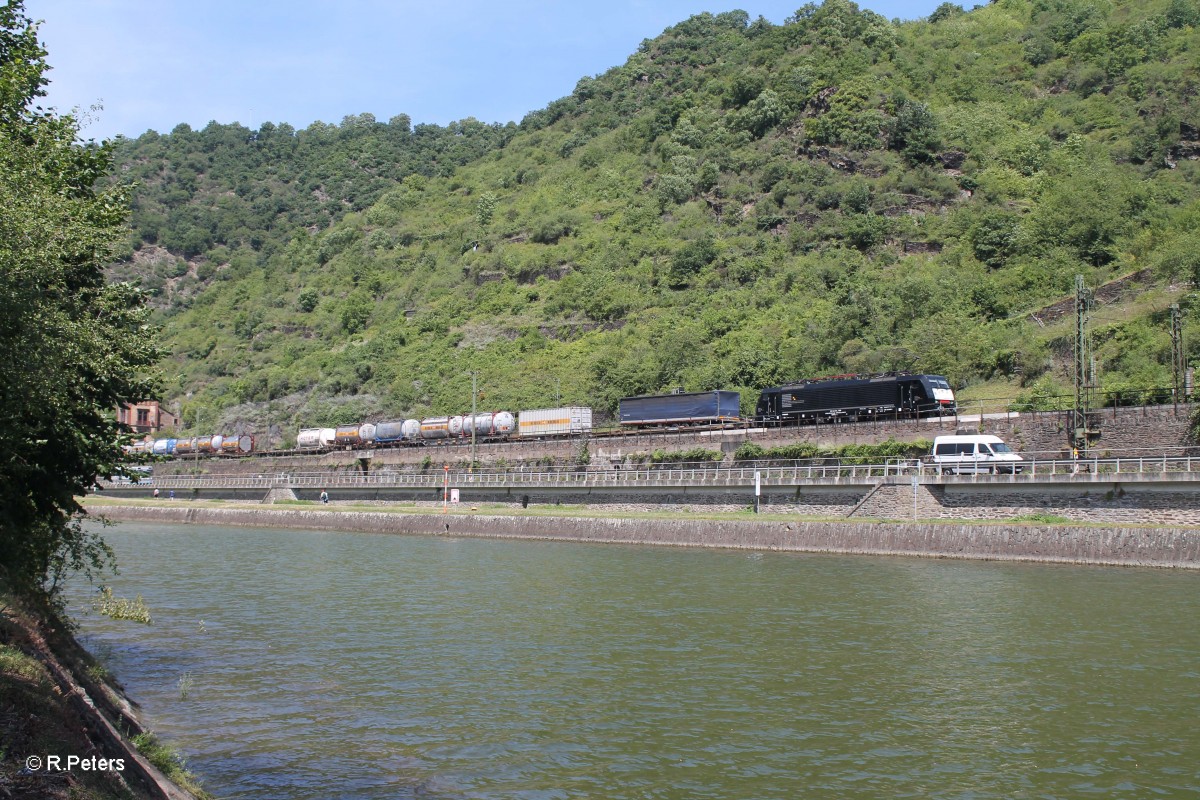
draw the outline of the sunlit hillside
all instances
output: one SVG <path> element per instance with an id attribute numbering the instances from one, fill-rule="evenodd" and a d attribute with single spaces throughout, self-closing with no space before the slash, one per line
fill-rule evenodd
<path id="1" fill-rule="evenodd" d="M 1171 384 L 1169 304 L 1183 304 L 1188 347 L 1197 340 L 1191 286 L 1200 265 L 1200 117 L 1197 107 L 1200 8 L 1195 1 L 1000 0 L 969 12 L 947 2 L 926 20 L 896 24 L 843 0 L 828 0 L 777 26 L 738 12 L 694 17 L 645 42 L 622 66 L 578 82 L 575 92 L 507 127 L 467 120 L 448 129 L 360 116 L 303 130 L 215 125 L 119 142 L 119 178 L 140 181 L 129 260 L 113 270 L 154 290 L 171 356 L 164 365 L 166 402 L 178 404 L 189 423 L 198 416 L 261 432 L 269 417 L 285 437 L 304 424 L 456 412 L 470 407 L 471 372 L 476 372 L 484 406 L 513 409 L 577 402 L 608 413 L 622 396 L 682 387 L 741 389 L 746 412 L 763 386 L 810 375 L 907 369 L 945 374 L 960 388 L 998 385 L 1035 404 L 1069 389 L 1070 335 L 1038 313 L 1073 294 L 1076 274 L 1096 288 L 1134 274 L 1121 297 L 1093 312 L 1094 350 L 1103 387 L 1133 395 Z"/>

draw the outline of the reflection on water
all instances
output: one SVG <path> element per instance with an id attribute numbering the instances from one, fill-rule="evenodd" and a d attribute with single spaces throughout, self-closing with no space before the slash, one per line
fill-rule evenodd
<path id="1" fill-rule="evenodd" d="M 155 616 L 149 627 L 82 614 L 85 639 L 102 651 L 158 732 L 178 744 L 211 791 L 222 798 L 822 798 L 877 797 L 963 798 L 1176 797 L 1200 794 L 1200 632 L 1200 575 L 1165 571 L 819 556 L 177 526 L 122 525 L 105 533 L 120 557 L 121 574 L 111 582 L 119 597 L 143 593 Z"/>

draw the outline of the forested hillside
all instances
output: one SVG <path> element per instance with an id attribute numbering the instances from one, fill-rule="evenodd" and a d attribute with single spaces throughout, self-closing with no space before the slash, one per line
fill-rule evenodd
<path id="1" fill-rule="evenodd" d="M 1101 386 L 1133 396 L 1171 383 L 1168 305 L 1184 304 L 1186 342 L 1197 341 L 1190 288 L 1200 266 L 1200 37 L 1198 0 L 1000 0 L 969 12 L 947 2 L 925 20 L 895 23 L 844 0 L 826 0 L 777 25 L 736 12 L 694 17 L 643 43 L 623 66 L 580 80 L 574 92 L 506 127 L 467 121 L 447 129 L 349 116 L 340 126 L 186 129 L 118 143 L 119 180 L 138 180 L 130 257 L 113 274 L 137 277 L 156 294 L 169 348 L 167 402 L 179 402 L 188 423 L 198 417 L 261 432 L 268 416 L 293 438 L 296 425 L 454 412 L 470 407 L 471 372 L 477 372 L 484 407 L 516 409 L 570 402 L 612 411 L 620 396 L 666 389 L 740 388 L 749 411 L 761 386 L 828 373 L 908 369 L 946 374 L 960 388 L 1038 403 L 1071 385 L 1067 376 L 1074 319 L 1049 307 L 1073 292 L 1076 274 L 1094 288 L 1136 273 L 1091 319 Z"/>

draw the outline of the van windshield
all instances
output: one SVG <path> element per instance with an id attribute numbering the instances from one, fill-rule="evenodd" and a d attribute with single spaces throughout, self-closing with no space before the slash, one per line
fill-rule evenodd
<path id="1" fill-rule="evenodd" d="M 1012 449 L 1006 444 L 1001 442 L 991 444 L 992 450 L 996 453 L 1013 453 Z"/>

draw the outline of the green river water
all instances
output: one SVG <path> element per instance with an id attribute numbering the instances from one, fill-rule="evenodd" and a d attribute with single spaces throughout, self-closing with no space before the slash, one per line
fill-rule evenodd
<path id="1" fill-rule="evenodd" d="M 116 672 L 155 730 L 176 745 L 210 791 L 220 798 L 903 798 L 1200 798 L 1200 572 L 769 553 L 207 527 L 124 524 L 106 531 L 122 570 L 110 583 L 119 597 L 143 594 L 155 618 L 150 626 L 110 620 L 87 610 L 88 587 L 74 596 L 83 641 Z"/>

